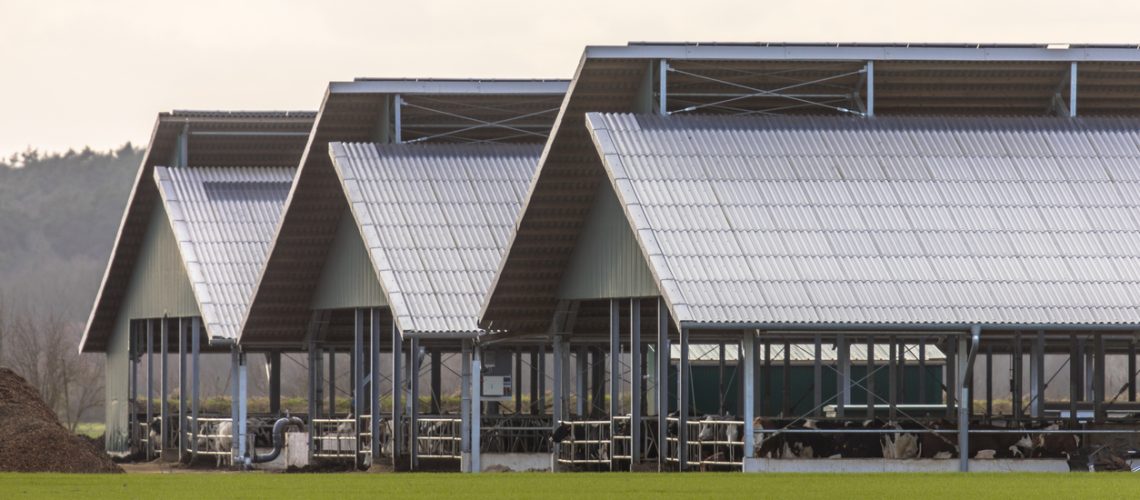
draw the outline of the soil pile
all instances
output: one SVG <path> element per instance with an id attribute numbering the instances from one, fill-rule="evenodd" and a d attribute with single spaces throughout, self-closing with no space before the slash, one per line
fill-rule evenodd
<path id="1" fill-rule="evenodd" d="M 38 394 L 23 378 L 6 368 L 0 368 L 0 471 L 33 472 L 104 473 L 122 472 L 121 468 L 87 439 L 73 434 L 61 425 L 53 411 L 43 403 Z"/>

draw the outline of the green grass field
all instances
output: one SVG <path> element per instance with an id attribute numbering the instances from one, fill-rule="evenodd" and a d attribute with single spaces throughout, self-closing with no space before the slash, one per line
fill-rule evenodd
<path id="1" fill-rule="evenodd" d="M 996 498 L 1003 500 L 1046 497 L 1052 499 L 1087 498 L 1140 498 L 1140 476 L 1123 473 L 1082 474 L 1013 474 L 775 475 L 720 473 L 667 474 L 583 473 L 484 474 L 473 476 L 454 474 L 336 474 L 188 473 L 182 474 L 80 475 L 46 474 L 0 474 L 0 498 L 274 498 L 428 498 L 450 500 L 470 498 L 509 499 L 599 499 L 603 498 L 646 499 L 682 498 L 686 499 L 819 498 L 834 499 L 867 498 L 883 499 Z"/>

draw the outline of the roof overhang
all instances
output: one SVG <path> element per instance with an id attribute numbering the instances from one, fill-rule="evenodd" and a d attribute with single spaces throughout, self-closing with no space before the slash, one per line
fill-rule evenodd
<path id="1" fill-rule="evenodd" d="M 302 343 L 306 337 L 311 298 L 341 215 L 347 211 L 348 204 L 329 155 L 329 142 L 395 142 L 392 128 L 398 118 L 401 125 L 400 142 L 544 142 L 569 85 L 566 80 L 362 79 L 350 82 L 334 82 L 329 85 L 276 235 L 240 335 L 242 345 Z"/>
<path id="2" fill-rule="evenodd" d="M 80 345 L 80 352 L 103 352 L 111 335 L 144 237 L 150 215 L 160 197 L 153 178 L 153 170 L 156 165 L 260 166 L 291 165 L 296 163 L 315 116 L 314 112 L 294 111 L 197 111 L 178 110 L 158 114 L 147 149 L 135 178 L 102 282 L 87 323 Z"/>

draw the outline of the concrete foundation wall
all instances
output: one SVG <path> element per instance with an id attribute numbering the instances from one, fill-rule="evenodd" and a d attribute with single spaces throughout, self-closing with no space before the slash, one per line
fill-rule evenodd
<path id="1" fill-rule="evenodd" d="M 515 472 L 538 471 L 551 471 L 551 455 L 547 453 L 482 453 L 481 458 L 482 471 Z"/>

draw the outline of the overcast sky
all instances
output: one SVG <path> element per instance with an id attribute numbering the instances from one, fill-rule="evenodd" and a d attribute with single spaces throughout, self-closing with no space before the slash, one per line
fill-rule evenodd
<path id="1" fill-rule="evenodd" d="M 1140 43 L 1140 2 L 1133 0 L 1044 1 L 968 0 L 933 2 L 922 0 L 755 0 L 739 2 L 704 0 L 409 1 L 347 0 L 298 1 L 200 0 L 174 2 L 110 0 L 96 1 L 0 0 L 0 155 L 6 156 L 31 146 L 51 151 L 90 146 L 105 150 L 129 140 L 140 145 L 147 140 L 157 111 L 176 109 L 316 109 L 328 81 L 363 76 L 400 77 L 493 77 L 570 78 L 585 45 L 623 44 L 629 41 L 917 42 Z"/>

